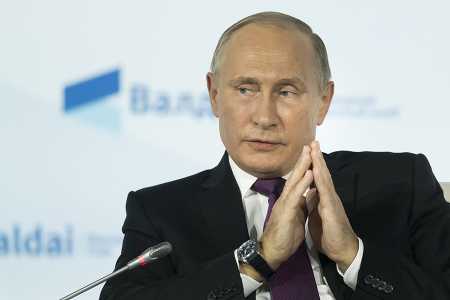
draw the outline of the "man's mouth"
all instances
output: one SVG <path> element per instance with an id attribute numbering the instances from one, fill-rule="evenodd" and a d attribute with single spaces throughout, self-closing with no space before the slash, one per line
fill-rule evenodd
<path id="1" fill-rule="evenodd" d="M 278 141 L 261 139 L 249 139 L 245 141 L 249 144 L 249 146 L 256 150 L 261 151 L 270 151 L 282 145 L 282 143 Z"/>

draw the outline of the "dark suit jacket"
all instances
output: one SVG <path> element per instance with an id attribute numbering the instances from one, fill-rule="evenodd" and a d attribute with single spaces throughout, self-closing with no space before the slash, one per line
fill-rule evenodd
<path id="1" fill-rule="evenodd" d="M 450 299 L 450 204 L 446 203 L 441 188 L 433 175 L 427 160 L 423 155 L 361 152 L 336 152 L 325 156 L 337 192 L 341 199 L 354 230 L 364 243 L 364 253 L 355 292 L 347 287 L 338 273 L 334 262 L 321 254 L 320 259 L 324 275 L 337 300 L 348 299 L 413 299 L 443 300 Z M 130 193 L 126 205 L 127 215 L 123 227 L 124 236 L 122 252 L 116 264 L 116 269 L 121 267 L 148 247 L 163 241 L 171 242 L 174 249 L 170 256 L 137 270 L 132 271 L 106 283 L 100 296 L 101 300 L 200 299 L 244 299 L 242 283 L 233 253 L 236 248 L 249 239 L 240 191 L 234 178 L 225 154 L 218 166 L 189 177 Z M 255 299 L 254 293 L 247 298 Z"/>

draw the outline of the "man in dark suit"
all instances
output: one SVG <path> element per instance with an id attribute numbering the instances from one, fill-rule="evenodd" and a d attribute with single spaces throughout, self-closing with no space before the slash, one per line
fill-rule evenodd
<path id="1" fill-rule="evenodd" d="M 309 299 L 450 299 L 450 209 L 425 157 L 411 154 L 336 152 L 328 155 L 321 152 L 319 143 L 315 139 L 315 128 L 323 123 L 333 96 L 334 84 L 331 80 L 326 51 L 320 38 L 303 21 L 278 13 L 261 13 L 243 19 L 226 30 L 219 41 L 207 80 L 213 112 L 218 117 L 221 137 L 227 151 L 217 167 L 186 178 L 130 193 L 127 202 L 127 216 L 123 227 L 124 237 L 122 252 L 115 268 L 121 267 L 148 247 L 165 240 L 171 242 L 174 250 L 171 255 L 150 265 L 107 282 L 102 291 L 100 299 Z"/>

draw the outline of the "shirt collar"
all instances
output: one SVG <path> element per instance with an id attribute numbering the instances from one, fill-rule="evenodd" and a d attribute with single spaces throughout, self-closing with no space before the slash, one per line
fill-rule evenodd
<path id="1" fill-rule="evenodd" d="M 230 167 L 240 190 L 242 198 L 244 198 L 256 192 L 255 192 L 250 188 L 253 184 L 258 178 L 248 173 L 240 168 L 229 155 L 228 155 Z M 292 171 L 289 172 L 289 173 L 281 177 L 287 180 L 289 177 Z"/>
<path id="2" fill-rule="evenodd" d="M 241 193 L 241 195 L 243 198 L 253 193 L 256 193 L 250 188 L 253 184 L 257 179 L 258 178 L 246 172 L 239 167 L 230 156 L 228 156 L 230 165 L 232 171 Z"/>

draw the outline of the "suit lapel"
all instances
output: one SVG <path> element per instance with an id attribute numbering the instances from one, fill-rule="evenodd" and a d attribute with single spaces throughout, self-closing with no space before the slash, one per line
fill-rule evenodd
<path id="1" fill-rule="evenodd" d="M 351 223 L 352 216 L 354 212 L 355 206 L 356 189 L 358 177 L 348 164 L 341 160 L 330 155 L 324 153 L 325 160 L 330 171 L 335 189 L 342 202 L 347 215 Z M 335 263 L 326 256 L 320 253 L 319 256 L 323 272 L 328 284 L 337 300 L 348 298 L 352 291 L 344 282 L 342 277 L 338 274 Z"/>
<path id="2" fill-rule="evenodd" d="M 237 248 L 245 241 L 249 239 L 246 222 L 245 214 L 239 189 L 231 170 L 228 159 L 227 153 L 225 153 L 222 158 L 218 166 L 212 169 L 210 176 L 203 182 L 201 191 L 198 196 L 200 201 L 202 214 L 208 234 L 211 240 L 211 244 L 220 254 Z"/>

